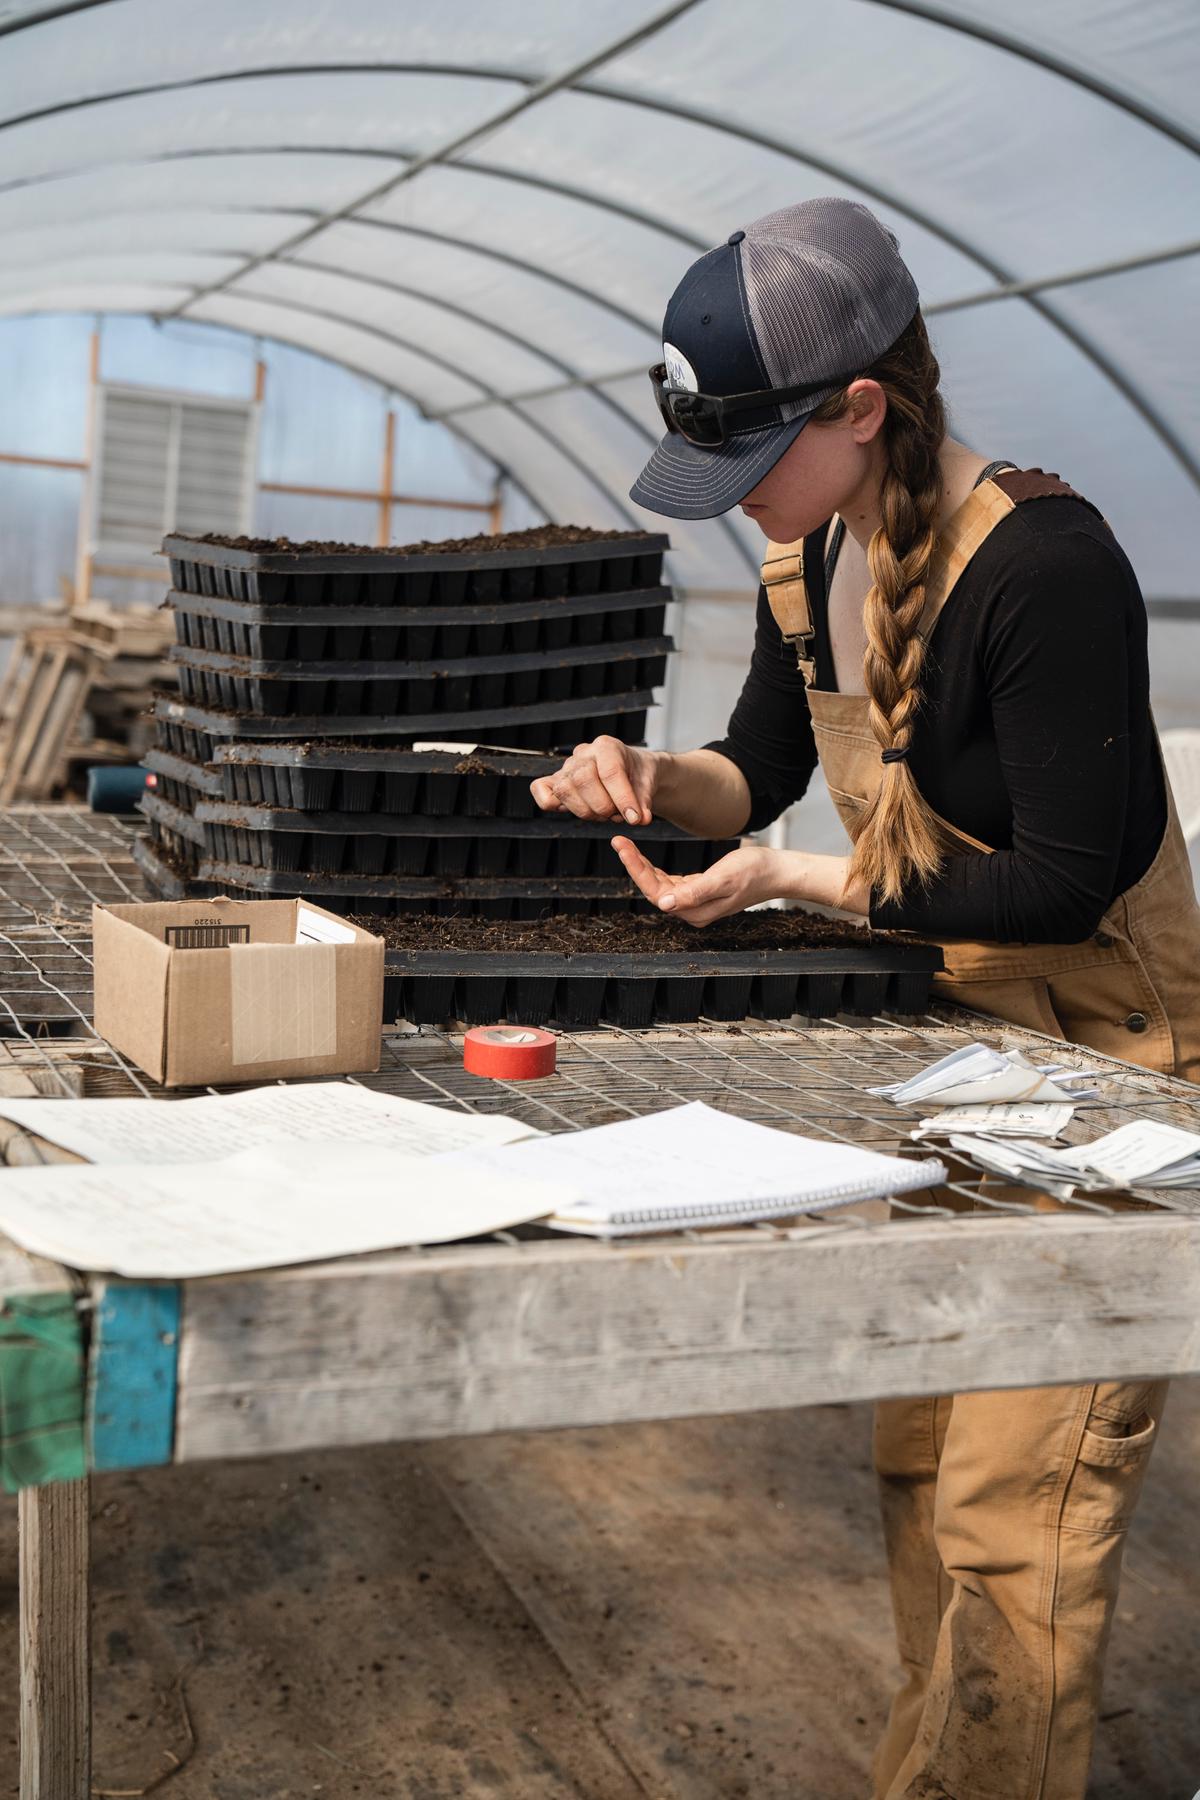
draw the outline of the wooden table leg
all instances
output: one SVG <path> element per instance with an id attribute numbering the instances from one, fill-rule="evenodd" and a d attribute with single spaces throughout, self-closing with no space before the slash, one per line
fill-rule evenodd
<path id="1" fill-rule="evenodd" d="M 20 1638 L 20 1800 L 89 1800 L 91 1777 L 90 1548 L 90 1483 L 85 1479 L 22 1489 L 19 1496 Z"/>

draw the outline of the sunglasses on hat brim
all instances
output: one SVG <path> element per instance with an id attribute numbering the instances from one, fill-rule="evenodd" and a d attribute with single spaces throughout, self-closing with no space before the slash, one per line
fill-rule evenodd
<path id="1" fill-rule="evenodd" d="M 724 443 L 729 432 L 725 423 L 727 415 L 762 409 L 804 399 L 832 387 L 844 386 L 856 378 L 856 373 L 835 374 L 813 383 L 725 396 L 711 395 L 670 387 L 665 362 L 650 367 L 649 375 L 657 406 L 667 430 L 700 447 L 715 447 Z"/>

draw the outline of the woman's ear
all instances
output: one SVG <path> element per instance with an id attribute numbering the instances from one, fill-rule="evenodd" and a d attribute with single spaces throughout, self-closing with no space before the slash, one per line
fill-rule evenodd
<path id="1" fill-rule="evenodd" d="M 882 428 L 887 410 L 887 399 L 881 383 L 869 378 L 862 378 L 850 384 L 847 390 L 847 417 L 852 437 L 857 444 L 866 445 L 874 439 Z"/>

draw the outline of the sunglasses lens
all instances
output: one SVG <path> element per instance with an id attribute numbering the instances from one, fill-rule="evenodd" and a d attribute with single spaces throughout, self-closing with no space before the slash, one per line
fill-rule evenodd
<path id="1" fill-rule="evenodd" d="M 720 407 L 708 396 L 670 389 L 665 363 L 650 368 L 649 375 L 659 413 L 668 431 L 682 435 L 686 440 L 700 447 L 713 447 L 724 442 L 724 430 Z"/>
<path id="2" fill-rule="evenodd" d="M 709 447 L 718 445 L 725 439 L 720 409 L 706 396 L 687 393 L 677 393 L 670 396 L 670 403 L 674 416 L 676 429 L 690 442 L 698 446 Z"/>
<path id="3" fill-rule="evenodd" d="M 668 432 L 675 432 L 677 428 L 671 409 L 670 402 L 671 398 L 665 365 L 661 363 L 650 368 L 649 376 L 655 401 L 661 418 Z"/>

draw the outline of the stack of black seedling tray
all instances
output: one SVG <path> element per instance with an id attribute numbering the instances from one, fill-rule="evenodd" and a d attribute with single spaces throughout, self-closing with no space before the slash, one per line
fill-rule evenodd
<path id="1" fill-rule="evenodd" d="M 638 744 L 668 657 L 661 538 L 560 535 L 534 547 L 514 536 L 488 551 L 457 545 L 388 553 L 169 541 L 182 697 L 157 703 L 156 789 L 143 799 L 152 833 L 137 855 L 162 894 L 305 894 L 376 925 L 387 939 L 385 1017 L 425 1024 L 514 1022 L 582 1029 L 605 1023 L 627 1028 L 708 1020 L 925 1010 L 939 949 L 882 933 L 869 937 L 777 913 L 749 915 L 718 935 L 675 925 L 673 938 L 628 882 L 608 843 L 615 829 L 641 840 L 656 864 L 678 874 L 703 867 L 732 846 L 696 841 L 669 825 L 635 829 L 539 813 L 528 788 L 576 743 L 605 733 Z M 627 912 L 627 918 L 559 919 L 559 914 Z"/>
<path id="2" fill-rule="evenodd" d="M 443 547 L 367 551 L 355 547 L 266 545 L 172 537 L 165 542 L 174 586 L 166 601 L 177 622 L 174 653 L 182 695 L 156 701 L 155 786 L 142 803 L 150 829 L 139 859 L 155 887 L 193 882 L 195 892 L 314 893 L 336 907 L 368 901 L 381 908 L 486 911 L 493 916 L 540 916 L 560 898 L 570 910 L 623 907 L 634 892 L 607 843 L 608 831 L 546 818 L 534 829 L 528 784 L 535 770 L 509 778 L 507 788 L 521 787 L 520 832 L 489 821 L 485 804 L 471 800 L 461 819 L 445 798 L 454 783 L 465 796 L 478 789 L 443 768 L 440 797 L 428 809 L 443 822 L 427 830 L 420 795 L 393 766 L 369 804 L 363 795 L 371 747 L 382 753 L 402 751 L 424 737 L 464 745 L 464 753 L 482 738 L 552 754 L 547 769 L 577 742 L 608 734 L 635 745 L 643 740 L 654 688 L 665 679 L 671 640 L 663 634 L 670 589 L 661 583 L 666 537 L 644 533 L 592 534 L 554 529 Z M 703 846 L 670 827 L 655 827 L 655 860 L 679 870 L 704 866 L 729 846 Z M 239 752 L 274 745 L 285 758 L 255 784 L 252 763 L 234 790 L 215 767 L 234 769 Z M 359 769 L 328 767 L 327 798 L 303 798 L 322 784 L 315 779 L 323 747 L 358 748 L 369 758 Z M 340 825 L 337 813 L 376 815 Z"/>
<path id="3" fill-rule="evenodd" d="M 473 728 L 484 711 L 495 724 L 509 711 L 549 703 L 596 701 L 661 685 L 672 642 L 662 634 L 670 591 L 660 584 L 665 538 L 646 533 L 539 547 L 456 553 L 256 551 L 169 536 L 164 545 L 176 585 L 166 603 L 175 611 L 178 641 L 173 653 L 185 701 L 271 718 L 329 718 L 390 720 L 394 731 L 432 715 Z"/>
<path id="4" fill-rule="evenodd" d="M 208 788 L 202 794 L 176 778 L 193 765 L 160 752 L 153 757 L 159 786 L 143 803 L 157 839 L 177 862 L 194 856 L 199 880 L 245 893 L 310 895 L 342 907 L 369 903 L 374 909 L 482 914 L 495 918 L 535 918 L 558 911 L 622 910 L 634 893 L 610 845 L 617 829 L 636 839 L 655 863 L 671 874 L 697 873 L 736 846 L 736 840 L 706 842 L 662 820 L 643 828 L 565 819 L 538 811 L 529 782 L 558 768 L 558 758 L 497 751 L 410 750 L 375 746 L 230 743 L 217 747 L 215 763 L 202 771 Z"/>

